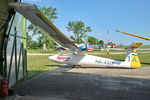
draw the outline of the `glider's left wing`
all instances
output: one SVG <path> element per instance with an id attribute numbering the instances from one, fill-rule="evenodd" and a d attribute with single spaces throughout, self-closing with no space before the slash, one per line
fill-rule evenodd
<path id="1" fill-rule="evenodd" d="M 73 51 L 74 54 L 84 55 L 84 53 L 80 51 L 80 49 L 70 40 L 54 25 L 38 10 L 37 6 L 23 3 L 9 3 L 9 7 L 10 6 L 25 17 L 26 18 L 32 22 L 30 23 L 34 23 L 32 24 L 39 26 L 42 30 L 47 31 L 45 32 L 49 34 L 48 35 L 52 37 L 55 41 L 64 47 L 68 48 L 72 51 Z"/>

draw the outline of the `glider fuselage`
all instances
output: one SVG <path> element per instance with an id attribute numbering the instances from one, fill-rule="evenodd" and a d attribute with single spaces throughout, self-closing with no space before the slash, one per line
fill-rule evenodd
<path id="1" fill-rule="evenodd" d="M 73 65 L 77 65 L 91 67 L 91 66 L 96 67 L 105 67 L 109 66 L 107 67 L 113 67 L 111 66 L 116 67 L 121 67 L 130 68 L 130 59 L 125 61 L 120 61 L 106 58 L 100 57 L 89 55 L 82 55 L 84 56 L 74 55 L 74 54 L 69 56 L 67 55 L 62 55 L 56 54 L 58 55 L 51 56 L 48 58 L 56 62 L 61 63 L 69 64 Z"/>

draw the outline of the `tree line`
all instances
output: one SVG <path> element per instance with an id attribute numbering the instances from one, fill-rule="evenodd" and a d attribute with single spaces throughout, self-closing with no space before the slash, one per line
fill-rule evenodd
<path id="1" fill-rule="evenodd" d="M 87 35 L 88 32 L 88 34 L 93 31 L 92 30 L 90 26 L 86 26 L 84 22 L 82 21 L 69 21 L 66 27 L 67 31 L 71 33 L 72 35 L 70 37 L 74 42 L 78 44 L 88 42 L 89 44 L 98 45 L 102 45 L 102 47 L 104 43 L 103 40 L 100 40 L 95 37 L 91 36 L 92 35 Z M 32 34 L 28 35 L 30 34 L 26 35 L 28 36 L 27 43 L 27 47 L 30 48 L 34 49 L 38 48 L 43 49 L 46 51 L 51 48 L 54 49 L 57 44 L 53 41 L 51 37 L 50 37 L 45 34 L 43 34 L 41 30 L 36 26 L 32 24 L 29 24 L 27 27 L 27 33 L 32 33 Z M 53 24 L 54 20 L 58 18 L 57 15 L 57 9 L 52 7 L 41 7 L 40 10 L 48 19 L 50 21 L 51 21 Z M 31 38 L 36 35 L 37 35 L 38 35 L 38 37 L 36 41 Z"/>

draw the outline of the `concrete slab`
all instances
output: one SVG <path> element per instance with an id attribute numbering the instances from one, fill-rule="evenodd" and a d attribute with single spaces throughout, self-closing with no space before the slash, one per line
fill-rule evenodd
<path id="1" fill-rule="evenodd" d="M 123 77 L 118 77 L 107 75 L 86 74 L 70 73 L 65 72 L 60 72 L 56 70 L 52 72 L 51 71 L 44 73 L 30 80 L 24 82 L 15 86 L 16 90 L 19 95 L 30 97 L 38 97 L 49 98 L 53 97 L 58 98 L 58 100 L 107 100 L 150 100 L 150 94 L 149 96 L 150 90 L 150 80 L 146 79 L 131 78 Z M 30 100 L 34 100 L 32 99 L 27 99 Z M 38 99 L 33 99 L 36 100 L 40 100 Z M 20 99 L 23 100 L 25 99 Z"/>

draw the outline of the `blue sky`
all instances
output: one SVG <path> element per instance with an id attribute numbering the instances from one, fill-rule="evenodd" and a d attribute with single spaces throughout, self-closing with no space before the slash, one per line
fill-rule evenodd
<path id="1" fill-rule="evenodd" d="M 35 4 L 42 7 L 44 6 L 57 8 L 58 15 L 58 19 L 55 20 L 54 23 L 63 33 L 70 37 L 71 33 L 67 32 L 66 27 L 68 22 L 71 21 L 82 21 L 84 22 L 86 26 L 90 26 L 92 30 L 93 31 L 87 34 L 94 36 L 99 39 L 103 40 L 106 42 L 108 40 L 119 44 L 123 44 L 128 45 L 133 42 L 138 41 L 139 41 L 147 45 L 150 45 L 150 42 L 145 40 L 139 39 L 135 37 L 129 36 L 121 33 L 115 32 L 115 30 L 119 30 L 132 33 L 150 38 L 150 0 L 22 0 L 22 2 L 25 2 L 31 4 Z M 106 33 L 109 28 L 109 34 Z"/>

